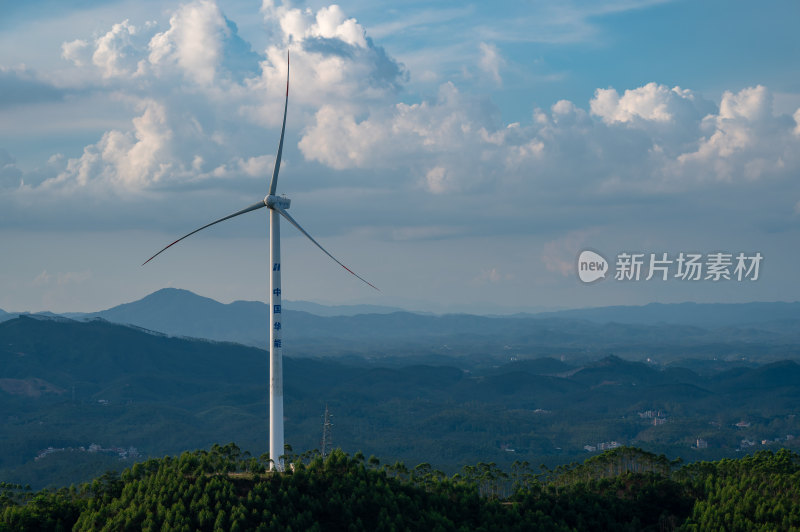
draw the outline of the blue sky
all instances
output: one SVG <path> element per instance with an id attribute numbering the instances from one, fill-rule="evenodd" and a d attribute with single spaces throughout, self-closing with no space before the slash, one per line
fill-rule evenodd
<path id="1" fill-rule="evenodd" d="M 142 269 L 143 260 L 180 235 L 264 197 L 279 135 L 287 47 L 293 55 L 286 152 L 278 190 L 292 198 L 292 215 L 331 252 L 383 290 L 378 295 L 345 273 L 289 227 L 283 227 L 285 297 L 328 303 L 376 303 L 429 311 L 494 312 L 656 302 L 797 300 L 798 231 L 800 222 L 800 39 L 796 30 L 800 7 L 795 1 L 627 1 L 462 3 L 385 2 L 105 1 L 40 1 L 2 4 L 0 16 L 0 238 L 6 250 L 0 275 L 0 308 L 8 310 L 90 311 L 133 300 L 165 286 L 185 288 L 222 301 L 266 299 L 267 219 L 260 210 L 190 238 Z M 615 261 L 622 252 L 649 254 L 732 254 L 731 274 L 738 254 L 763 256 L 758 280 L 667 279 L 613 280 Z M 588 285 L 577 280 L 577 255 L 586 248 L 601 252 L 613 269 L 607 279 Z"/>

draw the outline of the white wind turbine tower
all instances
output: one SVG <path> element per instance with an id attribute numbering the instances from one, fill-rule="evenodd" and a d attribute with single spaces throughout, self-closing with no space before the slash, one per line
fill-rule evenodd
<path id="1" fill-rule="evenodd" d="M 183 236 L 162 249 L 146 261 L 143 266 L 167 249 L 184 239 L 210 226 L 246 213 L 266 207 L 270 210 L 270 262 L 271 266 L 270 285 L 270 337 L 269 341 L 270 363 L 269 409 L 270 418 L 269 425 L 269 453 L 273 468 L 282 471 L 283 464 L 280 458 L 284 453 L 283 395 L 281 295 L 280 222 L 280 215 L 285 218 L 323 252 L 350 273 L 374 289 L 378 289 L 346 266 L 327 251 L 296 222 L 286 211 L 290 205 L 290 200 L 284 196 L 276 196 L 276 190 L 283 146 L 288 105 L 289 81 L 289 57 L 287 51 L 287 72 L 286 95 L 282 128 L 274 169 L 267 196 L 263 200 L 237 212 L 214 221 Z"/>

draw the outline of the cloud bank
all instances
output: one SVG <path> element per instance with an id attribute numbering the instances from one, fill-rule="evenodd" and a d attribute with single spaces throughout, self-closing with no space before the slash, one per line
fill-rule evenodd
<path id="1" fill-rule="evenodd" d="M 718 103 L 687 88 L 665 86 L 655 81 L 633 88 L 598 88 L 589 102 L 559 101 L 547 109 L 535 108 L 526 120 L 505 124 L 492 99 L 447 80 L 433 96 L 410 93 L 411 72 L 368 36 L 367 29 L 336 5 L 301 9 L 265 0 L 259 12 L 271 37 L 268 46 L 257 51 L 239 34 L 237 26 L 213 0 L 193 0 L 175 9 L 166 21 L 149 21 L 136 25 L 126 18 L 94 36 L 79 35 L 62 45 L 61 55 L 72 70 L 73 87 L 58 86 L 25 70 L 0 69 L 0 87 L 10 87 L 18 102 L 58 101 L 70 90 L 95 91 L 114 101 L 129 112 L 127 126 L 106 130 L 78 154 L 55 154 L 41 169 L 20 169 L 11 154 L 0 152 L 0 184 L 9 194 L 94 195 L 153 197 L 178 189 L 228 189 L 270 173 L 274 147 L 263 140 L 281 123 L 287 48 L 291 54 L 290 139 L 304 160 L 287 162 L 301 170 L 316 164 L 343 175 L 355 170 L 376 175 L 358 185 L 432 195 L 492 193 L 530 197 L 533 201 L 573 201 L 576 196 L 603 198 L 621 191 L 648 195 L 766 181 L 792 183 L 800 166 L 800 108 L 792 116 L 775 114 L 769 89 L 761 85 L 724 91 Z M 499 86 L 504 62 L 497 46 L 482 41 L 473 67 Z M 351 186 L 345 177 L 339 186 Z M 786 184 L 793 194 L 798 187 Z"/>

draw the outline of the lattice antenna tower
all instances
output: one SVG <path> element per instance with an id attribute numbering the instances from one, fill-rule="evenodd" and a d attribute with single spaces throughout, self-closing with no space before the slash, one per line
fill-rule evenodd
<path id="1" fill-rule="evenodd" d="M 332 443 L 331 434 L 331 429 L 332 425 L 331 419 L 332 415 L 329 410 L 328 406 L 326 403 L 323 419 L 323 426 L 321 448 L 321 452 L 323 459 L 327 457 L 330 448 Z"/>

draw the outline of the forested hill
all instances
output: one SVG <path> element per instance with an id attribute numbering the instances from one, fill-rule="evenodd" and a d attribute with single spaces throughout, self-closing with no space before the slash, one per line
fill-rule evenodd
<path id="1" fill-rule="evenodd" d="M 265 457 L 254 459 L 232 444 L 140 463 L 118 475 L 109 473 L 86 485 L 31 494 L 20 486 L 0 483 L 0 531 L 37 530 L 318 530 L 378 531 L 401 530 L 447 531 L 452 530 L 619 530 L 623 531 L 708 530 L 795 530 L 800 524 L 800 456 L 789 451 L 763 452 L 742 459 L 698 463 L 678 468 L 676 462 L 633 448 L 620 448 L 555 471 L 533 469 L 528 463 L 517 462 L 506 472 L 490 462 L 464 467 L 461 472 L 450 477 L 424 463 L 410 469 L 401 463 L 382 466 L 377 458 L 333 452 L 324 460 L 319 455 L 289 456 L 292 466 L 284 473 L 267 473 Z"/>

